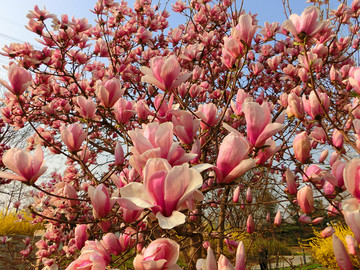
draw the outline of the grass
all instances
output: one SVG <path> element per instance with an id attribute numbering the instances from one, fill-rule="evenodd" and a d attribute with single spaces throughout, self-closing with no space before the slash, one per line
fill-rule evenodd
<path id="1" fill-rule="evenodd" d="M 301 266 L 298 266 L 294 268 L 289 267 L 279 268 L 278 269 L 290 270 L 291 269 L 299 270 L 316 269 L 329 269 L 327 268 L 322 267 L 322 265 L 317 263 L 312 263 L 310 264 L 305 265 Z"/>

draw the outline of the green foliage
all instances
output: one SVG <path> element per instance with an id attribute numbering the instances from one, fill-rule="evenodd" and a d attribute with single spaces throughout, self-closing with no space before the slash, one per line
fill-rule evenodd
<path id="1" fill-rule="evenodd" d="M 24 212 L 20 212 L 16 213 L 15 211 L 11 211 L 6 213 L 5 211 L 0 211 L 0 235 L 33 235 L 34 232 L 43 228 L 42 224 L 34 224 L 33 225 L 31 216 L 28 213 Z M 21 218 L 18 217 L 20 216 Z"/>

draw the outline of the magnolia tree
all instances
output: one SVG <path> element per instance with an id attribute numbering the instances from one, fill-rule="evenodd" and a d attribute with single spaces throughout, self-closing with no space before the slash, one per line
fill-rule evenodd
<path id="1" fill-rule="evenodd" d="M 9 82 L 0 82 L 8 89 L 1 110 L 4 122 L 19 129 L 30 126 L 34 132 L 28 139 L 28 149 L 10 149 L 3 155 L 3 161 L 8 170 L 0 173 L 0 177 L 17 181 L 32 188 L 33 203 L 30 208 L 38 222 L 44 222 L 46 230 L 43 239 L 36 243 L 36 256 L 45 269 L 123 269 L 131 265 L 136 269 L 196 269 L 246 269 L 245 247 L 235 236 L 242 232 L 256 235 L 281 224 L 282 216 L 297 215 L 300 222 L 318 224 L 325 218 L 314 215 L 314 199 L 318 198 L 328 209 L 329 214 L 344 217 L 355 237 L 348 237 L 348 251 L 337 237 L 333 236 L 334 252 L 342 269 L 351 269 L 351 257 L 358 255 L 360 236 L 360 159 L 356 158 L 360 152 L 360 71 L 355 60 L 359 44 L 359 23 L 360 1 L 354 0 L 351 4 L 341 3 L 336 10 L 331 10 L 320 1 L 313 0 L 301 15 L 291 14 L 286 21 L 258 25 L 257 16 L 242 10 L 231 0 L 215 2 L 194 0 L 187 4 L 179 0 L 171 6 L 173 11 L 183 15 L 185 21 L 176 28 L 169 28 L 170 13 L 146 0 L 137 0 L 133 8 L 111 0 L 99 0 L 92 11 L 97 17 L 95 24 L 91 26 L 86 19 L 70 19 L 65 14 L 59 18 L 36 6 L 28 15 L 29 21 L 27 28 L 38 35 L 42 50 L 36 49 L 28 43 L 5 46 L 2 53 L 11 59 L 8 68 Z M 54 171 L 44 159 L 44 151 L 63 158 L 63 172 Z M 222 254 L 229 248 L 236 250 L 235 258 L 227 258 Z M 30 246 L 21 252 L 25 259 L 34 247 Z M 278 209 L 276 216 L 265 213 L 271 209 Z M 330 236 L 333 231 L 329 227 L 323 236 Z"/>

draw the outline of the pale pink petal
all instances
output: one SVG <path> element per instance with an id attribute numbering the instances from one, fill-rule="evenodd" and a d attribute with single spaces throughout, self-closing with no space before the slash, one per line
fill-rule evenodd
<path id="1" fill-rule="evenodd" d="M 48 167 L 46 166 L 44 166 L 39 169 L 41 170 L 37 170 L 39 171 L 32 177 L 32 181 L 34 181 L 38 179 L 41 175 L 45 173 Z"/>
<path id="2" fill-rule="evenodd" d="M 164 58 L 160 56 L 157 56 L 151 59 L 150 67 L 152 71 L 154 76 L 157 80 L 165 85 L 162 77 L 161 74 L 163 68 L 164 62 Z"/>
<path id="3" fill-rule="evenodd" d="M 43 161 L 43 151 L 40 145 L 37 145 L 37 147 L 35 149 L 34 155 L 32 159 L 32 165 L 34 172 L 40 171 L 39 170 L 41 166 L 42 166 L 44 162 Z"/>
<path id="4" fill-rule="evenodd" d="M 245 270 L 246 268 L 246 264 L 245 260 L 246 260 L 245 248 L 243 242 L 241 241 L 238 246 L 237 248 L 236 255 L 235 266 L 235 270 Z"/>
<path id="5" fill-rule="evenodd" d="M 333 235 L 332 240 L 333 245 L 333 249 L 335 256 L 337 262 L 341 270 L 352 270 L 353 268 L 350 258 L 346 249 L 344 245 L 340 239 L 334 234 Z"/>
<path id="6" fill-rule="evenodd" d="M 158 218 L 159 226 L 163 229 L 171 229 L 179 225 L 184 224 L 186 220 L 186 216 L 182 213 L 177 211 L 173 211 L 171 216 L 169 217 L 164 217 L 159 211 L 156 215 L 157 220 Z"/>
<path id="7" fill-rule="evenodd" d="M 345 185 L 349 193 L 353 196 L 358 199 L 360 199 L 360 159 L 352 159 L 351 161 L 347 163 L 343 171 L 343 177 Z"/>
<path id="8" fill-rule="evenodd" d="M 247 159 L 242 161 L 241 161 L 239 165 L 237 166 L 227 175 L 223 181 L 225 183 L 229 183 L 235 179 L 235 178 L 239 177 L 249 170 L 254 167 L 256 163 L 256 159 Z"/>
<path id="9" fill-rule="evenodd" d="M 188 185 L 185 190 L 182 197 L 181 198 L 178 203 L 178 207 L 184 202 L 190 198 L 194 192 L 202 186 L 203 182 L 203 181 L 202 177 L 200 173 L 193 169 L 189 169 L 188 171 L 188 175 L 185 176 L 188 177 L 189 180 Z M 186 163 L 185 166 L 187 165 Z"/>
<path id="10" fill-rule="evenodd" d="M 179 77 L 180 73 L 180 65 L 175 55 L 172 55 L 166 59 L 164 65 L 162 66 L 161 73 L 161 77 L 166 88 L 167 89 L 173 88 L 172 87 L 172 85 L 175 80 Z"/>
<path id="11" fill-rule="evenodd" d="M 17 174 L 21 174 L 20 173 L 17 167 L 14 162 L 14 154 L 18 151 L 22 151 L 18 149 L 8 149 L 3 156 L 2 160 L 5 166 Z"/>
<path id="12" fill-rule="evenodd" d="M 214 167 L 215 166 L 207 163 L 201 163 L 203 164 L 198 164 L 190 168 L 194 169 L 200 173 L 206 170 Z"/>
<path id="13" fill-rule="evenodd" d="M 138 207 L 143 208 L 150 208 L 154 206 L 154 202 L 152 198 L 147 192 L 145 189 L 143 184 L 135 182 L 131 182 L 120 189 L 121 198 L 129 200 L 135 205 Z M 131 206 L 130 202 L 127 206 L 127 207 L 131 207 Z M 133 210 L 137 210 L 135 209 L 130 209 Z M 124 202 L 124 200 L 121 201 Z"/>
<path id="14" fill-rule="evenodd" d="M 267 125 L 258 137 L 255 143 L 256 148 L 257 147 L 259 147 L 263 146 L 267 139 L 271 137 L 277 133 L 284 128 L 284 125 L 277 123 L 271 123 Z"/>
<path id="15" fill-rule="evenodd" d="M 144 75 L 146 76 L 142 76 L 141 81 L 144 82 L 151 84 L 152 84 L 163 90 L 165 89 L 165 85 L 159 81 L 153 76 L 149 75 Z"/>
<path id="16" fill-rule="evenodd" d="M 9 179 L 17 180 L 25 182 L 29 180 L 26 179 L 22 176 L 15 174 L 14 174 L 7 172 L 0 172 L 0 178 Z"/>
<path id="17" fill-rule="evenodd" d="M 30 180 L 33 175 L 32 169 L 31 166 L 31 157 L 29 153 L 22 151 L 17 151 L 14 155 L 14 162 L 20 174 L 21 175 L 28 180 Z"/>
<path id="18" fill-rule="evenodd" d="M 249 141 L 250 141 L 254 146 L 257 139 L 267 124 L 265 121 L 265 115 L 262 108 L 258 103 L 252 102 L 247 102 L 242 105 L 242 109 L 244 113 L 247 125 L 247 136 Z"/>
<path id="19" fill-rule="evenodd" d="M 161 148 L 161 157 L 163 158 L 167 158 L 167 154 L 173 142 L 173 125 L 170 121 L 165 123 L 161 124 L 156 132 L 155 138 L 155 142 L 157 146 Z"/>
<path id="20" fill-rule="evenodd" d="M 129 131 L 129 135 L 132 141 L 133 141 L 134 147 L 138 150 L 140 154 L 148 150 L 153 148 L 153 146 L 146 137 L 144 137 L 139 130 L 131 130 L 133 131 Z"/>
<path id="21" fill-rule="evenodd" d="M 172 85 L 171 88 L 173 89 L 177 87 L 181 84 L 188 80 L 192 75 L 192 74 L 190 71 L 189 73 L 185 73 L 180 75 L 177 79 Z"/>

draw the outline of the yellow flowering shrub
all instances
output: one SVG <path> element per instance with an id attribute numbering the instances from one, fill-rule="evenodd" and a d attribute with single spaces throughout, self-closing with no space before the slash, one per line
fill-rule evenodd
<path id="1" fill-rule="evenodd" d="M 33 235 L 33 233 L 37 230 L 43 229 L 41 224 L 34 224 L 33 225 L 31 216 L 27 213 L 22 211 L 17 213 L 14 211 L 10 211 L 6 213 L 5 211 L 0 211 L 0 236 L 3 235 Z M 21 217 L 20 219 L 18 215 L 22 216 Z"/>
<path id="2" fill-rule="evenodd" d="M 314 231 L 314 237 L 309 240 L 308 244 L 304 244 L 311 247 L 312 253 L 313 258 L 320 263 L 325 267 L 332 269 L 339 269 L 333 252 L 332 237 L 329 237 L 325 239 L 321 237 L 321 231 Z M 353 234 L 349 227 L 340 223 L 332 226 L 335 230 L 335 233 L 338 237 L 344 244 L 347 249 L 347 247 L 345 240 L 346 235 L 350 235 L 353 236 Z M 360 268 L 360 263 L 355 257 L 350 255 L 353 265 Z"/>

